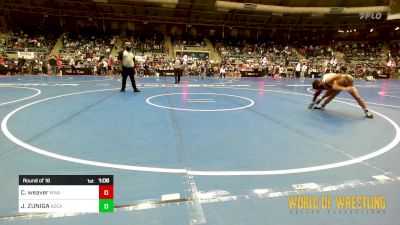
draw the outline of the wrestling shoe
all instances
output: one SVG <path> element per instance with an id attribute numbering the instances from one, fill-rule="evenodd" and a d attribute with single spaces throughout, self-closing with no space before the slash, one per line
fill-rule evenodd
<path id="1" fill-rule="evenodd" d="M 370 110 L 365 110 L 366 117 L 372 119 L 373 119 L 373 116 L 371 112 L 368 111 Z"/>

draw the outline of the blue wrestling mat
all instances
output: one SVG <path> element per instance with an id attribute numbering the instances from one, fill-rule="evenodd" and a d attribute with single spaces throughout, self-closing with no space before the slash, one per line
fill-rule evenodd
<path id="1" fill-rule="evenodd" d="M 144 224 L 187 225 L 191 224 L 230 225 L 322 225 L 350 224 L 355 225 L 395 225 L 400 219 L 400 146 L 400 82 L 396 80 L 380 80 L 373 82 L 357 80 L 355 84 L 368 107 L 374 115 L 374 119 L 367 119 L 362 110 L 349 94 L 343 92 L 323 110 L 307 109 L 312 98 L 311 79 L 284 79 L 276 81 L 269 78 L 224 79 L 184 77 L 179 85 L 174 85 L 173 77 L 141 78 L 136 79 L 141 92 L 135 94 L 129 84 L 125 93 L 120 93 L 121 78 L 88 76 L 52 77 L 23 76 L 0 78 L 0 113 L 2 134 L 0 138 L 0 174 L 2 194 L 0 210 L 0 224 L 64 224 Z M 114 212 L 106 214 L 88 213 L 67 213 L 21 214 L 18 210 L 18 176 L 23 174 L 58 175 L 84 175 L 107 174 L 114 175 Z"/>

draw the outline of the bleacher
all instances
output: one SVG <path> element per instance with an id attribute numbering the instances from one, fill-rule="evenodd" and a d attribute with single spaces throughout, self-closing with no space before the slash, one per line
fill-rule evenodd
<path id="1" fill-rule="evenodd" d="M 108 57 L 114 47 L 114 45 L 117 41 L 118 35 L 114 34 L 107 34 L 95 31 L 87 30 L 82 30 L 78 31 L 73 31 L 65 33 L 63 39 L 63 46 L 60 51 L 60 54 L 65 55 L 71 57 L 78 57 L 82 59 L 91 58 L 101 58 Z"/>
<path id="2" fill-rule="evenodd" d="M 56 54 L 50 54 L 51 49 L 55 49 L 57 38 L 56 34 L 41 34 L 18 32 L 0 35 L 0 50 L 3 55 L 0 63 L 6 67 L 8 71 L 20 73 L 23 68 L 24 73 L 41 74 L 40 66 L 47 63 L 49 56 L 56 55 L 63 62 L 63 67 L 69 67 L 71 62 L 75 62 L 76 66 L 83 68 L 89 68 L 89 74 L 104 74 L 105 61 L 111 60 L 113 64 L 113 72 L 117 62 L 115 53 L 122 48 L 125 41 L 131 41 L 136 55 L 140 56 L 138 62 L 138 70 L 145 75 L 152 75 L 159 68 L 171 68 L 171 57 L 165 58 L 171 55 L 171 47 L 165 47 L 172 44 L 173 51 L 204 52 L 217 52 L 220 57 L 218 61 L 207 59 L 212 63 L 216 73 L 221 65 L 227 65 L 227 71 L 268 71 L 268 76 L 283 71 L 285 75 L 292 76 L 297 64 L 306 65 L 308 74 L 312 72 L 321 74 L 328 68 L 335 71 L 329 63 L 332 58 L 337 58 L 337 66 L 350 68 L 348 72 L 356 75 L 369 74 L 383 69 L 390 57 L 395 66 L 400 64 L 400 47 L 398 42 L 390 43 L 390 55 L 386 56 L 381 42 L 353 41 L 343 41 L 336 43 L 309 39 L 286 42 L 271 38 L 265 39 L 261 38 L 257 40 L 250 38 L 217 37 L 213 36 L 207 38 L 208 44 L 203 36 L 191 36 L 185 35 L 168 37 L 158 32 L 128 32 L 123 37 L 115 33 L 105 33 L 101 31 L 79 29 L 70 31 L 58 36 L 62 43 Z M 23 66 L 19 68 L 17 52 L 31 52 L 33 60 L 28 58 Z M 190 55 L 187 68 L 194 70 L 193 65 L 199 63 Z M 164 41 L 169 39 L 171 43 L 167 43 Z M 264 57 L 267 62 L 261 62 Z"/>
<path id="3" fill-rule="evenodd" d="M 33 33 L 33 34 L 26 33 L 21 31 L 22 32 L 11 32 L 8 34 L 3 34 L 0 47 L 1 47 L 3 52 L 7 54 L 17 54 L 17 52 L 37 52 L 47 54 L 50 52 L 52 47 L 55 43 L 56 38 L 56 34 L 51 33 L 45 34 L 37 34 Z"/>

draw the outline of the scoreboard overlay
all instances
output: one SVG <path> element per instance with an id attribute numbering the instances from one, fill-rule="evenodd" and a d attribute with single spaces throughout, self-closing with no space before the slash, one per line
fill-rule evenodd
<path id="1" fill-rule="evenodd" d="M 114 212 L 114 198 L 113 175 L 19 175 L 19 186 L 18 190 L 19 202 L 19 213 L 97 213 Z"/>

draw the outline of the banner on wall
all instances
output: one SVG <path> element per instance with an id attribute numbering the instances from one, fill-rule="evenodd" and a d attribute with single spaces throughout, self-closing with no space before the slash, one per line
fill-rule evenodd
<path id="1" fill-rule="evenodd" d="M 17 54 L 18 54 L 18 58 L 24 57 L 26 59 L 33 59 L 34 57 L 34 52 L 22 52 L 18 51 Z"/>

